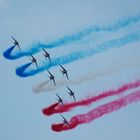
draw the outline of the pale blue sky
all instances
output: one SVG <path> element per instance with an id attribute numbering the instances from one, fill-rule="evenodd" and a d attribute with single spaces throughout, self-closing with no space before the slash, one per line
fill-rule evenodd
<path id="1" fill-rule="evenodd" d="M 33 93 L 32 88 L 35 85 L 47 79 L 47 73 L 42 73 L 33 77 L 27 78 L 20 78 L 15 73 L 15 68 L 20 65 L 28 61 L 28 58 L 23 58 L 19 60 L 11 61 L 4 58 L 2 54 L 7 48 L 11 46 L 12 41 L 10 37 L 12 34 L 20 43 L 22 48 L 26 48 L 38 41 L 46 42 L 55 39 L 64 35 L 72 33 L 89 25 L 101 23 L 108 23 L 126 16 L 133 15 L 140 11 L 140 1 L 138 0 L 93 0 L 41 0 L 36 2 L 32 0 L 28 1 L 10 0 L 0 0 L 0 39 L 1 37 L 0 46 L 0 66 L 1 70 L 0 77 L 1 88 L 0 97 L 0 108 L 1 112 L 0 119 L 0 139 L 3 140 L 42 140 L 46 139 L 57 140 L 87 139 L 108 140 L 139 140 L 140 138 L 139 132 L 140 128 L 139 117 L 140 119 L 140 103 L 133 104 L 124 109 L 105 116 L 89 124 L 79 126 L 75 129 L 66 132 L 58 133 L 53 132 L 50 128 L 51 124 L 55 122 L 61 122 L 61 119 L 59 115 L 55 115 L 48 118 L 42 115 L 41 110 L 43 107 L 47 106 L 56 101 L 55 93 L 56 91 L 67 100 L 68 95 L 64 94 L 66 90 L 64 86 L 55 91 L 42 93 L 37 95 Z M 119 86 L 123 83 L 140 78 L 140 63 L 138 62 L 140 49 L 140 42 L 127 45 L 127 47 L 108 51 L 102 53 L 87 59 L 66 65 L 66 67 L 70 72 L 70 76 L 76 76 L 75 72 L 80 72 L 82 73 L 80 68 L 84 68 L 83 72 L 89 72 L 94 71 L 95 73 L 95 79 L 84 83 L 80 85 L 71 86 L 77 93 L 77 98 L 80 99 L 86 96 L 86 93 L 101 91 Z M 88 111 L 94 107 L 94 105 L 88 108 L 78 108 L 69 113 L 63 113 L 69 119 L 76 114 Z M 107 71 L 111 70 L 110 75 L 103 72 L 104 67 L 109 67 L 104 69 Z M 113 68 L 114 64 L 119 66 L 114 73 Z M 128 29 L 122 33 L 125 34 L 132 31 Z M 118 34 L 113 34 L 114 37 L 122 34 L 119 31 Z M 53 72 L 59 75 L 56 69 L 52 69 Z M 66 49 L 62 49 L 61 53 L 66 52 Z M 104 76 L 96 75 L 97 73 L 105 75 Z M 122 60 L 123 58 L 123 63 L 119 65 Z M 104 103 L 105 102 L 101 102 L 96 105 Z M 55 57 L 55 50 L 53 54 Z M 130 65 L 129 61 L 132 60 Z M 109 36 L 105 38 L 109 39 Z"/>

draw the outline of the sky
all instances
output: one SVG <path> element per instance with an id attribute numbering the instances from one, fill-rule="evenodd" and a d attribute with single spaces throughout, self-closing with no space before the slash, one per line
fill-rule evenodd
<path id="1" fill-rule="evenodd" d="M 66 85 L 70 86 L 75 91 L 77 100 L 79 100 L 94 93 L 98 94 L 98 93 L 109 89 L 113 89 L 125 83 L 133 81 L 140 78 L 140 64 L 139 59 L 140 47 L 140 42 L 138 41 L 126 44 L 125 47 L 116 48 L 107 50 L 87 58 L 72 62 L 64 65 L 68 71 L 70 79 L 68 83 L 61 74 L 59 66 L 51 68 L 51 72 L 56 75 L 56 83 L 67 83 L 49 90 L 47 87 L 39 93 L 35 93 L 35 88 L 41 83 L 48 80 L 48 74 L 46 71 L 26 78 L 19 77 L 15 72 L 16 68 L 30 61 L 29 58 L 25 57 L 15 60 L 8 60 L 3 57 L 3 52 L 7 49 L 12 46 L 12 42 L 11 35 L 15 37 L 19 42 L 22 49 L 29 48 L 39 42 L 47 44 L 47 43 L 67 35 L 72 34 L 93 25 L 97 25 L 101 26 L 108 25 L 126 17 L 132 16 L 140 12 L 140 0 L 105 0 L 107 1 L 99 0 L 44 0 L 36 1 L 0 0 L 0 53 L 0 65 L 1 70 L 0 77 L 1 90 L 0 95 L 0 108 L 1 112 L 0 123 L 0 139 L 5 140 L 27 140 L 31 139 L 38 140 L 50 139 L 55 140 L 61 140 L 65 139 L 69 140 L 74 139 L 80 139 L 91 138 L 100 140 L 109 139 L 119 140 L 126 139 L 124 140 L 140 139 L 139 131 L 140 127 L 139 119 L 140 117 L 140 103 L 136 103 L 128 106 L 120 110 L 104 116 L 88 124 L 83 124 L 72 130 L 58 133 L 51 130 L 51 124 L 63 121 L 59 114 L 47 117 L 42 114 L 41 110 L 57 101 L 55 93 L 57 93 L 67 101 L 72 101 L 67 94 Z M 91 35 L 84 40 L 64 45 L 60 48 L 48 49 L 52 57 L 58 57 L 73 51 L 90 49 L 99 44 L 109 40 L 122 37 L 137 31 L 139 30 L 139 22 L 133 26 L 121 29 L 115 32 L 102 32 Z M 87 112 L 95 107 L 109 101 L 107 99 L 87 107 L 80 107 L 63 114 L 68 120 L 74 115 Z M 43 60 L 42 52 L 40 52 L 34 56 L 39 60 Z M 77 82 L 72 82 L 78 79 L 80 80 Z M 31 68 L 35 68 L 34 64 Z M 94 78 L 88 78 L 92 76 Z M 50 82 L 50 87 L 52 86 Z"/>

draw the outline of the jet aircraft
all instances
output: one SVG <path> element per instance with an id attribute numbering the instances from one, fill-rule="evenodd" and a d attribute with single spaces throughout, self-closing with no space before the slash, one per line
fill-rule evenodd
<path id="1" fill-rule="evenodd" d="M 61 103 L 63 105 L 64 104 L 62 99 L 56 92 L 56 94 L 58 98 L 58 103 Z"/>
<path id="2" fill-rule="evenodd" d="M 38 69 L 38 66 L 37 61 L 33 55 L 29 55 L 31 56 L 31 60 L 33 64 L 34 62 L 36 66 Z"/>
<path id="3" fill-rule="evenodd" d="M 69 127 L 69 124 L 67 120 L 64 116 L 60 114 L 63 119 L 63 123 Z"/>
<path id="4" fill-rule="evenodd" d="M 47 58 L 48 58 L 51 63 L 51 61 L 50 54 L 44 49 L 42 47 L 43 52 L 44 51 L 43 55 Z"/>
<path id="5" fill-rule="evenodd" d="M 64 76 L 64 73 L 69 81 L 68 73 L 67 75 L 67 70 L 61 65 L 59 66 L 63 69 L 59 71 L 61 71 Z"/>
<path id="6" fill-rule="evenodd" d="M 18 47 L 21 52 L 21 49 L 19 45 L 19 42 L 12 36 L 11 36 L 14 41 L 14 45 L 17 46 L 18 46 Z"/>
<path id="7" fill-rule="evenodd" d="M 67 88 L 69 91 L 68 92 L 70 96 L 71 98 L 71 95 L 76 102 L 76 100 L 75 95 L 73 91 L 67 86 Z"/>
<path id="8" fill-rule="evenodd" d="M 53 80 L 54 85 L 56 85 L 54 75 L 51 74 L 49 70 L 48 73 L 51 75 L 49 76 L 48 76 L 50 80 Z"/>

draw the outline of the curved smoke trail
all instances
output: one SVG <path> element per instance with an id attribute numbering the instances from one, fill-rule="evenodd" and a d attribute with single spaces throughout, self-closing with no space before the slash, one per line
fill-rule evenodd
<path id="1" fill-rule="evenodd" d="M 134 103 L 140 101 L 140 90 L 139 90 L 137 91 L 136 91 L 117 100 L 115 100 L 106 104 L 100 106 L 94 109 L 93 109 L 87 113 L 85 114 L 80 114 L 72 117 L 70 121 L 69 122 L 69 126 L 68 126 L 63 123 L 56 124 L 52 124 L 52 130 L 57 132 L 69 130 L 75 128 L 79 125 L 87 123 L 91 123 L 90 122 L 103 116 L 104 115 L 105 115 L 118 110 L 132 103 Z"/>
<path id="2" fill-rule="evenodd" d="M 124 64 L 124 59 L 123 57 L 123 61 L 119 61 L 120 62 L 116 64 L 118 65 L 109 66 L 111 65 L 108 66 L 108 64 L 106 67 L 97 69 L 92 72 L 89 72 L 84 75 L 83 75 L 78 78 L 69 80 L 65 80 L 64 78 L 59 80 L 58 79 L 55 87 L 53 84 L 49 84 L 46 80 L 32 87 L 32 91 L 35 93 L 39 93 L 51 91 L 56 90 L 58 88 L 69 85 L 79 85 L 84 83 L 88 81 L 95 80 L 97 78 L 109 75 L 111 75 L 111 74 L 116 72 L 124 68 L 127 69 L 127 68 L 140 66 L 139 57 L 138 53 L 137 55 L 136 53 L 134 58 L 132 55 L 132 57 L 128 57 L 126 58 L 125 56 L 126 60 Z M 119 59 L 121 60 L 121 58 Z"/>
<path id="3" fill-rule="evenodd" d="M 115 31 L 128 26 L 131 25 L 138 23 L 140 20 L 140 15 L 139 13 L 134 16 L 126 18 L 124 18 L 115 23 L 109 24 L 111 25 L 103 26 L 99 26 L 95 25 L 87 28 L 74 34 L 65 36 L 57 40 L 52 41 L 51 43 L 45 44 L 39 43 L 35 45 L 31 46 L 31 48 L 30 48 L 19 53 L 20 52 L 15 52 L 14 54 L 10 54 L 12 53 L 12 49 L 11 48 L 7 50 L 3 53 L 4 57 L 8 59 L 16 59 L 25 56 L 29 56 L 30 54 L 34 54 L 40 51 L 40 49 L 44 48 L 48 48 L 51 49 L 56 47 L 60 47 L 60 46 L 68 44 L 73 42 L 82 40 L 83 38 L 97 32 L 103 31 L 107 31 L 110 32 Z"/>
<path id="4" fill-rule="evenodd" d="M 103 99 L 111 96 L 123 94 L 126 91 L 131 89 L 136 88 L 140 86 L 140 80 L 138 81 L 126 84 L 122 86 L 115 90 L 112 90 L 106 91 L 96 96 L 92 96 L 88 98 L 78 101 L 70 103 L 66 103 L 63 105 L 58 104 L 60 103 L 55 103 L 48 107 L 43 109 L 42 112 L 43 114 L 48 116 L 52 115 L 56 113 L 60 113 L 67 112 L 76 107 L 83 106 L 87 106 L 95 102 L 99 101 Z"/>
<path id="5" fill-rule="evenodd" d="M 11 58 L 12 59 L 13 58 L 14 60 L 14 56 L 11 55 L 11 54 L 15 47 L 15 45 L 11 47 L 6 50 L 3 54 L 4 57 L 7 58 Z"/>
<path id="6" fill-rule="evenodd" d="M 24 74 L 23 71 L 25 71 L 32 63 L 31 62 L 26 64 L 25 64 L 18 68 L 18 73 L 19 75 L 23 75 Z"/>
<path id="7" fill-rule="evenodd" d="M 121 47 L 127 45 L 127 44 L 135 42 L 140 40 L 140 31 L 138 31 L 118 39 L 110 40 L 96 46 L 96 47 L 83 51 L 74 52 L 67 55 L 62 56 L 58 57 L 52 59 L 51 63 L 46 63 L 46 61 L 37 69 L 31 70 L 27 70 L 25 73 L 25 69 L 24 66 L 21 66 L 16 69 L 16 74 L 21 77 L 25 77 L 32 76 L 38 73 L 42 72 L 51 68 L 52 67 L 58 66 L 60 64 L 65 64 L 69 63 L 82 59 L 89 57 L 98 53 L 104 52 L 105 51 L 109 49 Z"/>

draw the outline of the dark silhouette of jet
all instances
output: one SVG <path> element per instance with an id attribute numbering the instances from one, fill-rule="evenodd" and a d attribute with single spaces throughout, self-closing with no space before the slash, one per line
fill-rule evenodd
<path id="1" fill-rule="evenodd" d="M 67 70 L 61 65 L 59 66 L 63 69 L 59 71 L 61 71 L 64 76 L 64 73 L 69 81 L 68 73 L 67 75 Z"/>
<path id="2" fill-rule="evenodd" d="M 37 61 L 33 55 L 29 55 L 31 56 L 31 60 L 33 64 L 34 62 L 36 66 L 38 69 L 38 66 Z"/>
<path id="3" fill-rule="evenodd" d="M 51 61 L 50 54 L 44 49 L 42 47 L 43 52 L 44 51 L 43 55 L 47 58 L 48 58 L 51 63 Z"/>
<path id="4" fill-rule="evenodd" d="M 69 91 L 68 92 L 70 96 L 71 98 L 71 95 L 76 102 L 76 100 L 75 95 L 73 91 L 67 86 L 67 88 Z"/>
<path id="5" fill-rule="evenodd" d="M 70 127 L 68 122 L 66 118 L 62 115 L 60 114 L 63 119 L 63 121 L 62 119 L 63 123 L 69 127 Z"/>
<path id="6" fill-rule="evenodd" d="M 50 80 L 53 80 L 54 85 L 56 85 L 54 75 L 52 75 L 49 71 L 47 72 L 51 75 L 49 76 L 48 76 Z"/>
<path id="7" fill-rule="evenodd" d="M 18 47 L 21 52 L 21 49 L 19 45 L 19 42 L 12 36 L 11 36 L 14 41 L 14 45 Z"/>
<path id="8" fill-rule="evenodd" d="M 58 98 L 58 103 L 61 103 L 63 106 L 64 104 L 62 99 L 56 92 L 56 94 Z"/>

